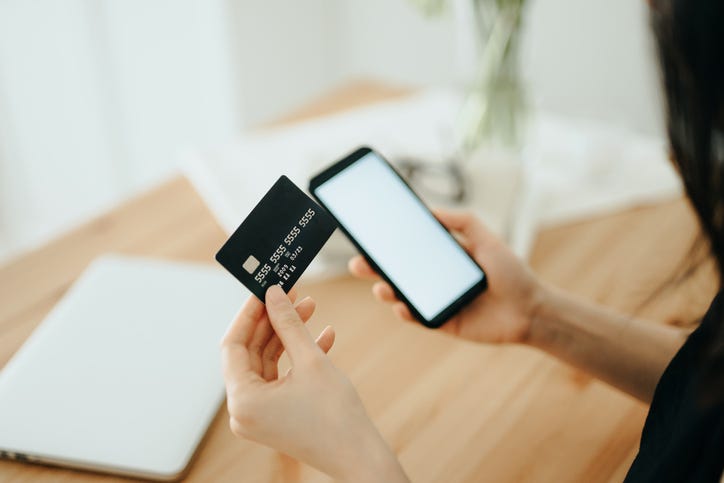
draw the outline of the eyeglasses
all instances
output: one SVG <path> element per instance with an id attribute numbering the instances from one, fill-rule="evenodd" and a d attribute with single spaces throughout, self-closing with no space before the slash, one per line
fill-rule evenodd
<path id="1" fill-rule="evenodd" d="M 465 178 L 459 162 L 453 159 L 443 162 L 427 162 L 413 158 L 396 159 L 395 164 L 403 178 L 417 191 L 424 196 L 437 201 L 461 203 L 465 201 L 469 195 Z"/>

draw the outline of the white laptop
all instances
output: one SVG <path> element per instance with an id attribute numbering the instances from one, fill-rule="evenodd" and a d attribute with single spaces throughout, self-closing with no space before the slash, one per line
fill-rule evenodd
<path id="1" fill-rule="evenodd" d="M 183 475 L 224 398 L 224 388 L 220 369 L 219 342 L 227 326 L 249 292 L 224 272 L 213 267 L 108 255 L 95 261 L 0 372 L 0 454 L 6 458 L 86 469 L 157 480 L 175 480 Z"/>

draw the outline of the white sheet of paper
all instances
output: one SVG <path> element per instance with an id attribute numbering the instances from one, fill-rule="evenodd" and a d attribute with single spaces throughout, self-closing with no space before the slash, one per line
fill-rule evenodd
<path id="1" fill-rule="evenodd" d="M 469 176 L 478 188 L 471 203 L 462 208 L 474 211 L 497 233 L 502 234 L 521 257 L 528 256 L 538 228 L 672 198 L 681 194 L 681 183 L 666 157 L 666 145 L 663 141 L 640 136 L 600 122 L 568 118 L 547 113 L 531 113 L 529 130 L 519 164 L 509 166 L 510 159 L 470 159 Z M 446 89 L 429 89 L 403 99 L 378 103 L 282 128 L 244 135 L 227 145 L 188 156 L 185 163 L 187 174 L 206 201 L 223 227 L 232 232 L 278 176 L 285 173 L 304 190 L 311 175 L 361 145 L 370 145 L 394 163 L 399 157 L 413 157 L 432 162 L 449 159 L 454 152 L 454 130 L 461 97 Z M 327 259 L 342 258 L 351 251 L 337 233 L 322 253 Z M 321 266 L 316 262 L 310 269 L 313 274 Z M 479 157 L 489 155 L 483 149 Z"/>

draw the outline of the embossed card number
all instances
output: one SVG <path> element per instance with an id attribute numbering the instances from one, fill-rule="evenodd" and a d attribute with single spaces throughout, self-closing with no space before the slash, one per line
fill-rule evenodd
<path id="1" fill-rule="evenodd" d="M 271 188 L 216 255 L 216 259 L 259 298 L 263 301 L 266 290 L 271 284 L 279 284 L 287 293 L 310 263 L 336 228 L 336 223 L 330 215 L 310 198 L 284 175 Z"/>

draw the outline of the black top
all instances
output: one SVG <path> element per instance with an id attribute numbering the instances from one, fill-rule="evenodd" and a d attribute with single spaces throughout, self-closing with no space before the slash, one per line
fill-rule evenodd
<path id="1" fill-rule="evenodd" d="M 724 469 L 724 402 L 706 406 L 700 399 L 699 385 L 701 381 L 702 357 L 703 347 L 722 317 L 724 308 L 724 292 L 720 292 L 714 300 L 698 328 L 693 332 L 665 370 L 656 388 L 652 403 L 643 430 L 638 454 L 627 475 L 625 482 L 720 482 Z"/>

